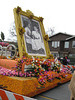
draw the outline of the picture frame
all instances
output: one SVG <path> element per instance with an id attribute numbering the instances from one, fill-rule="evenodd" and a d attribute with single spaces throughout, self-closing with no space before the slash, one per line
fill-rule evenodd
<path id="1" fill-rule="evenodd" d="M 23 10 L 19 7 L 15 8 L 14 8 L 13 12 L 14 10 L 14 14 L 15 22 L 17 37 L 18 45 L 20 58 L 24 57 L 22 56 L 33 57 L 31 56 L 38 57 L 46 57 L 48 58 L 51 54 L 50 55 L 50 50 L 48 45 L 48 41 L 49 37 L 48 36 L 45 32 L 43 24 L 43 18 L 41 17 L 34 16 L 34 15 L 30 10 L 22 11 Z"/>

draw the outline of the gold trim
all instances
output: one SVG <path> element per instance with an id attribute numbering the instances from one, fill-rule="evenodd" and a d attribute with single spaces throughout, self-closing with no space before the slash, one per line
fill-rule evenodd
<path id="1" fill-rule="evenodd" d="M 29 15 L 35 16 L 34 15 L 30 10 L 26 10 L 26 13 Z"/>

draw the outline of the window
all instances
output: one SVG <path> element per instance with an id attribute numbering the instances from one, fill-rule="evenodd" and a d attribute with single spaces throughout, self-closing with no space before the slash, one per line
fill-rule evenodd
<path id="1" fill-rule="evenodd" d="M 58 41 L 58 48 L 60 45 L 60 41 Z"/>
<path id="2" fill-rule="evenodd" d="M 57 46 L 57 41 L 55 41 L 55 43 L 54 47 L 57 48 L 58 44 Z"/>
<path id="3" fill-rule="evenodd" d="M 65 44 L 64 48 L 69 48 L 69 42 L 65 42 Z"/>
<path id="4" fill-rule="evenodd" d="M 52 41 L 52 47 L 54 47 L 54 41 Z"/>
<path id="5" fill-rule="evenodd" d="M 52 41 L 52 47 L 56 48 L 60 46 L 60 42 L 58 41 Z"/>
<path id="6" fill-rule="evenodd" d="M 73 41 L 72 44 L 72 48 L 75 48 L 75 41 Z"/>

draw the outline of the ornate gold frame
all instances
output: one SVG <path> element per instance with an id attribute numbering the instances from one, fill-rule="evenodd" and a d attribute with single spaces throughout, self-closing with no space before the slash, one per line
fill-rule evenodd
<path id="1" fill-rule="evenodd" d="M 34 16 L 34 15 L 30 10 L 26 10 L 26 12 L 22 11 L 23 10 L 19 7 L 15 8 L 14 8 L 13 12 L 14 10 L 14 13 L 15 23 L 17 36 L 18 44 L 20 58 L 24 57 L 22 56 L 28 56 L 26 57 L 30 56 L 29 57 L 35 56 L 33 57 L 44 57 L 51 58 L 50 50 L 48 45 L 48 41 L 49 37 L 48 36 L 45 32 L 43 24 L 43 18 L 42 17 L 38 17 Z M 29 19 L 33 19 L 39 22 L 42 34 L 42 36 L 44 43 L 46 54 L 46 56 L 40 56 L 32 55 L 28 55 L 28 53 L 26 51 L 25 43 L 24 38 L 24 34 L 25 30 L 22 26 L 21 17 L 20 16 L 22 15 L 28 17 Z"/>

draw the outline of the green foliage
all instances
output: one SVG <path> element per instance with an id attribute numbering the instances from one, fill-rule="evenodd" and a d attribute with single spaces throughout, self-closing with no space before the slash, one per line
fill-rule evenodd
<path id="1" fill-rule="evenodd" d="M 2 40 L 0 38 L 0 42 L 2 42 Z"/>
<path id="2" fill-rule="evenodd" d="M 4 42 L 5 37 L 3 32 L 1 32 L 1 38 Z"/>

